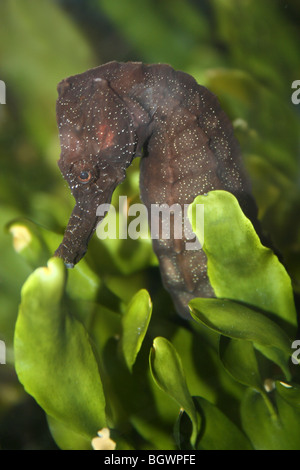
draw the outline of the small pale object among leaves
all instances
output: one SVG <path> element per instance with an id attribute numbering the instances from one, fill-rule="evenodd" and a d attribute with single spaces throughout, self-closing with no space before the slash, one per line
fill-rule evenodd
<path id="1" fill-rule="evenodd" d="M 92 441 L 92 446 L 94 450 L 115 450 L 116 447 L 116 443 L 111 439 L 110 438 L 110 431 L 108 428 L 104 428 L 97 432 L 98 436 L 98 437 L 93 438 Z"/>
<path id="2" fill-rule="evenodd" d="M 12 225 L 9 230 L 11 233 L 13 237 L 13 244 L 14 248 L 18 253 L 20 252 L 29 245 L 32 240 L 32 236 L 29 231 L 27 227 L 19 225 Z"/>

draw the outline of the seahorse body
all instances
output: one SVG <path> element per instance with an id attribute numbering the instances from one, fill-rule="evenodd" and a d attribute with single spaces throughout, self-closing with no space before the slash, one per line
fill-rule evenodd
<path id="1" fill-rule="evenodd" d="M 235 195 L 246 215 L 256 222 L 257 210 L 251 192 L 249 180 L 243 168 L 240 150 L 229 119 L 221 108 L 215 95 L 199 84 L 189 75 L 162 64 L 152 65 L 131 62 L 127 63 L 112 62 L 65 80 L 59 86 L 60 94 L 57 107 L 57 116 L 63 150 L 59 165 L 70 185 L 76 200 L 75 215 L 84 224 L 85 218 L 89 221 L 81 231 L 76 219 L 71 217 L 64 239 L 56 253 L 63 258 L 68 265 L 73 265 L 83 256 L 89 239 L 99 221 L 95 212 L 95 202 L 110 201 L 113 190 L 124 178 L 126 169 L 134 157 L 142 155 L 140 170 L 140 196 L 150 215 L 152 205 L 175 204 L 182 206 L 192 202 L 197 195 L 218 189 L 229 191 Z M 158 258 L 164 286 L 170 292 L 177 310 L 184 317 L 188 316 L 188 302 L 195 297 L 213 297 L 214 293 L 207 275 L 207 259 L 203 250 L 186 250 L 186 237 L 179 241 L 172 233 L 170 238 L 153 240 L 153 248 Z M 91 172 L 91 181 L 78 181 L 79 174 L 85 176 Z"/>

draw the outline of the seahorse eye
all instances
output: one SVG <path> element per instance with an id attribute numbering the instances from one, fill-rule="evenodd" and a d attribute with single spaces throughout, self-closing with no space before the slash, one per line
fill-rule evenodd
<path id="1" fill-rule="evenodd" d="M 83 171 L 82 171 L 78 177 L 79 181 L 82 183 L 88 183 L 91 179 L 92 175 L 90 171 L 85 171 L 87 170 Z"/>

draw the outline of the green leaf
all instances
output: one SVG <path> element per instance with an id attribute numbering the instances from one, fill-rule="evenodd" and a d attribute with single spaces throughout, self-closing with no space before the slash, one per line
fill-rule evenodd
<path id="1" fill-rule="evenodd" d="M 240 340 L 250 341 L 258 345 L 260 351 L 268 357 L 273 360 L 282 368 L 286 375 L 288 380 L 290 379 L 290 373 L 287 365 L 290 359 L 292 352 L 290 340 L 284 331 L 274 322 L 262 314 L 250 308 L 236 302 L 225 299 L 202 299 L 193 299 L 190 303 L 191 312 L 193 317 L 215 331 L 223 335 Z"/>
<path id="2" fill-rule="evenodd" d="M 241 383 L 262 392 L 263 390 L 263 386 L 253 345 L 250 341 L 246 341 L 220 336 L 220 357 L 223 364 L 226 369 L 230 374 L 234 378 Z"/>
<path id="3" fill-rule="evenodd" d="M 98 430 L 106 425 L 105 410 L 105 400 L 97 362 L 87 332 L 81 323 L 65 311 L 61 304 L 65 283 L 65 268 L 62 260 L 58 258 L 51 258 L 47 267 L 39 268 L 30 275 L 22 288 L 21 303 L 15 331 L 15 350 L 16 370 L 20 381 L 24 386 L 27 392 L 33 396 L 47 414 L 62 422 L 73 431 L 91 438 L 95 436 Z"/>
<path id="4" fill-rule="evenodd" d="M 224 366 L 230 375 L 238 381 L 243 384 L 250 387 L 255 390 L 260 392 L 264 399 L 266 404 L 271 412 L 275 413 L 272 403 L 270 400 L 265 387 L 266 382 L 262 379 L 253 343 L 249 341 L 245 341 L 237 339 L 232 339 L 221 335 L 220 340 L 220 357 Z M 286 362 L 283 362 L 279 350 L 271 350 L 272 352 L 276 351 L 279 353 L 278 358 L 270 357 L 277 364 L 286 372 L 286 377 L 289 379 L 291 375 L 288 369 Z M 272 384 L 275 383 L 267 374 L 267 369 L 263 378 L 267 377 L 267 381 L 271 380 Z M 265 348 L 269 352 L 269 348 Z M 259 366 L 262 366 L 261 361 Z"/>
<path id="5" fill-rule="evenodd" d="M 69 428 L 65 426 L 62 422 L 55 419 L 53 417 L 47 416 L 47 420 L 50 431 L 57 445 L 63 450 L 92 450 L 91 440 L 75 432 Z"/>
<path id="6" fill-rule="evenodd" d="M 131 371 L 147 331 L 151 316 L 152 310 L 152 303 L 149 294 L 146 290 L 142 289 L 133 297 L 126 310 L 122 318 L 123 335 L 122 336 L 122 350 L 127 365 L 130 371 Z"/>
<path id="7" fill-rule="evenodd" d="M 197 449 L 202 450 L 251 450 L 252 448 L 251 444 L 244 434 L 232 421 L 219 410 L 218 407 L 212 404 L 203 398 L 199 397 L 194 397 L 195 402 L 203 418 L 202 420 L 201 437 L 197 445 Z"/>
<path id="8" fill-rule="evenodd" d="M 285 269 L 271 250 L 262 245 L 250 221 L 243 213 L 236 198 L 232 194 L 225 191 L 213 191 L 205 196 L 198 196 L 189 209 L 189 217 L 192 221 L 194 233 L 201 235 L 201 228 L 197 227 L 195 216 L 197 204 L 204 204 L 204 212 L 205 228 L 203 248 L 207 256 L 208 275 L 217 297 L 240 301 L 272 314 L 276 320 L 288 330 L 289 334 L 294 335 L 296 330 L 297 320 L 291 281 Z"/>
<path id="9" fill-rule="evenodd" d="M 278 388 L 283 386 L 276 384 L 275 399 L 278 412 L 278 416 L 271 412 L 262 396 L 253 390 L 248 390 L 245 395 L 241 408 L 241 415 L 243 428 L 257 450 L 300 450 L 300 442 L 299 438 L 300 432 L 300 415 L 299 408 L 292 406 L 283 397 Z"/>
<path id="10" fill-rule="evenodd" d="M 292 355 L 290 339 L 283 330 L 274 322 L 262 314 L 237 302 L 226 299 L 202 299 L 198 298 L 193 300 L 189 303 L 192 310 L 192 314 L 195 319 L 200 321 L 210 328 L 224 335 L 232 338 L 245 340 L 260 344 L 264 346 L 274 347 L 284 352 L 288 355 Z"/>
<path id="11" fill-rule="evenodd" d="M 193 430 L 191 440 L 192 445 L 195 444 L 199 428 L 199 416 L 198 416 L 191 396 L 188 389 L 181 360 L 174 347 L 168 340 L 162 337 L 157 337 L 153 342 L 153 347 L 150 353 L 150 367 L 152 376 L 158 387 L 172 397 L 186 412 L 191 420 L 193 426 Z"/>

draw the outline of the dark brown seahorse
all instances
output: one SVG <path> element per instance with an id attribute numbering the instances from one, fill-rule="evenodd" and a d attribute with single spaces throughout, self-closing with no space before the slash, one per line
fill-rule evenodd
<path id="1" fill-rule="evenodd" d="M 63 259 L 68 267 L 73 267 L 86 253 L 88 243 L 101 218 L 96 215 L 97 207 L 101 204 L 110 202 L 113 191 L 126 177 L 126 170 L 135 156 L 142 156 L 140 168 L 140 192 L 142 200 L 150 212 L 151 204 L 181 204 L 190 204 L 197 195 L 220 189 L 233 193 L 237 198 L 244 212 L 252 221 L 256 221 L 257 209 L 251 193 L 249 181 L 244 171 L 239 146 L 235 138 L 230 120 L 221 108 L 215 95 L 199 84 L 189 75 L 162 64 L 150 65 L 132 62 L 126 63 L 111 62 L 81 74 L 65 79 L 58 85 L 57 116 L 61 145 L 61 156 L 58 164 L 74 195 L 76 202 L 61 244 L 55 254 Z M 175 239 L 173 234 L 169 240 L 153 240 L 153 248 L 159 260 L 164 287 L 170 292 L 177 310 L 183 317 L 188 315 L 187 303 L 194 297 L 213 297 L 214 293 L 208 279 L 206 256 L 203 250 L 186 250 L 185 239 Z"/>

